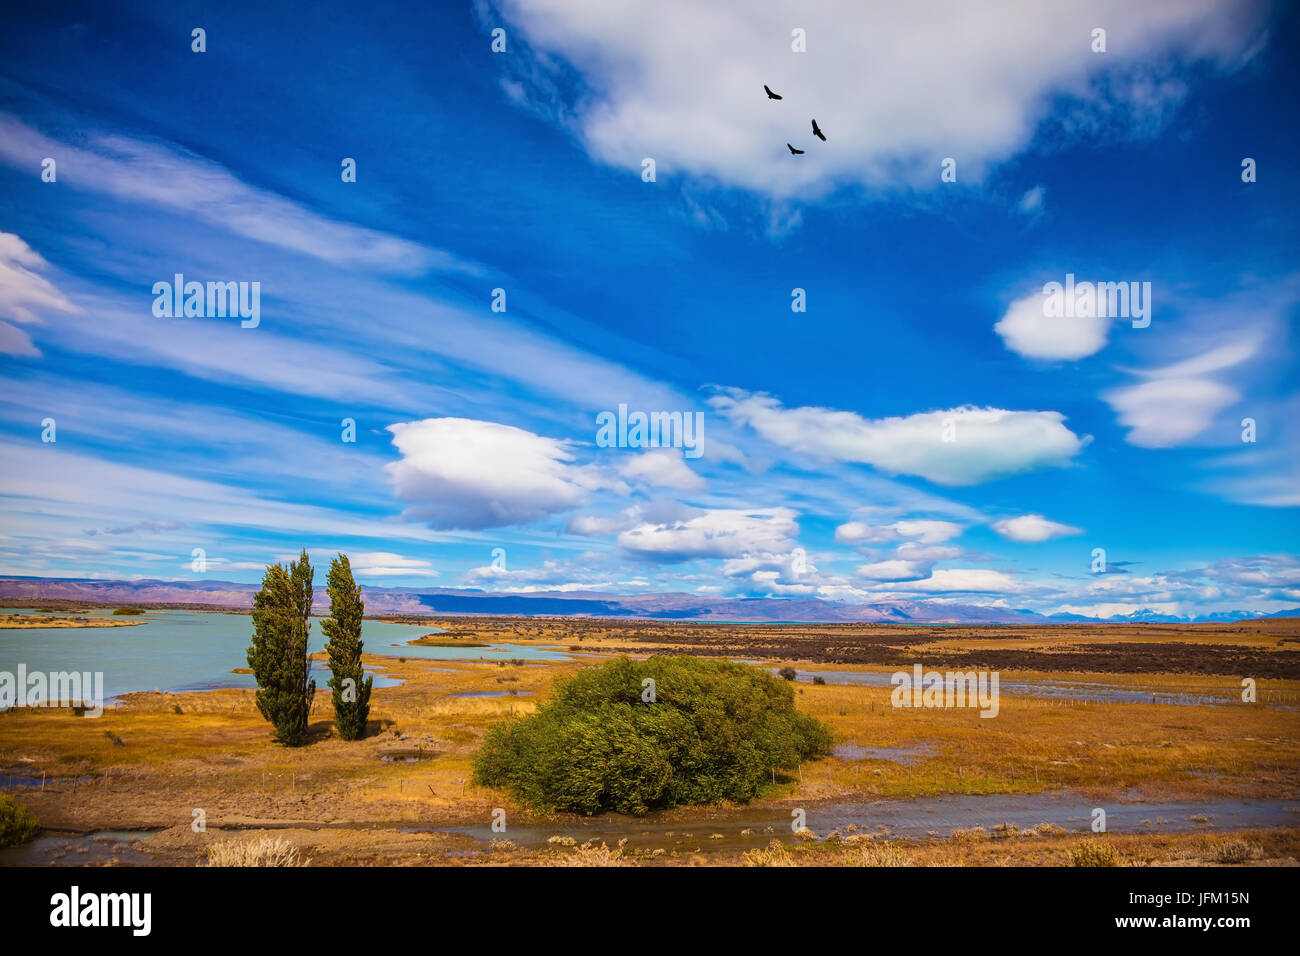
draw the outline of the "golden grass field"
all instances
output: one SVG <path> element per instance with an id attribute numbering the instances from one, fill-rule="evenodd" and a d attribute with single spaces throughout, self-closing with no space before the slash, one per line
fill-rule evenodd
<path id="1" fill-rule="evenodd" d="M 295 843 L 314 865 L 352 863 L 488 865 L 538 863 L 804 865 L 1037 865 L 1069 863 L 1072 848 L 1097 837 L 1021 820 L 1015 833 L 939 833 L 903 842 L 878 833 L 842 833 L 828 842 L 802 843 L 784 825 L 793 806 L 955 795 L 1028 794 L 1067 790 L 1090 802 L 1125 800 L 1204 801 L 1243 798 L 1297 801 L 1300 778 L 1300 681 L 1264 672 L 1290 673 L 1300 652 L 1300 621 L 1272 621 L 1223 627 L 962 629 L 920 641 L 918 631 L 850 626 L 760 628 L 590 621 L 449 618 L 423 621 L 446 629 L 436 642 L 541 644 L 571 650 L 574 661 L 542 664 L 428 660 L 367 655 L 366 663 L 405 683 L 373 693 L 370 731 L 363 741 L 343 742 L 332 735 L 329 691 L 317 691 L 308 746 L 291 749 L 273 744 L 249 690 L 132 694 L 93 721 L 64 710 L 16 710 L 0 714 L 0 772 L 45 778 L 45 785 L 16 791 L 50 833 L 135 830 L 158 831 L 134 846 L 157 862 L 192 866 L 214 842 L 276 834 Z M 639 841 L 636 821 L 630 821 L 625 845 L 515 844 L 508 831 L 491 843 L 488 828 L 494 808 L 503 808 L 511 824 L 563 830 L 574 821 L 531 818 L 503 794 L 471 786 L 472 761 L 483 732 L 498 719 L 530 712 L 559 678 L 616 653 L 693 652 L 762 659 L 764 664 L 887 673 L 914 659 L 930 666 L 953 654 L 1048 652 L 1068 665 L 1099 642 L 1137 647 L 1134 667 L 1151 666 L 1141 646 L 1191 646 L 1185 673 L 1135 671 L 1000 670 L 1002 684 L 1043 678 L 1222 697 L 1223 704 L 1073 702 L 1002 692 L 998 717 L 984 720 L 976 710 L 893 708 L 888 687 L 798 683 L 796 704 L 832 725 L 838 743 L 913 751 L 912 763 L 830 756 L 805 763 L 798 774 L 781 778 L 746 816 L 770 815 L 775 839 L 784 828 L 785 846 L 770 851 L 761 832 L 746 847 L 714 838 L 710 824 L 733 808 L 679 809 L 663 815 L 691 836 L 686 842 Z M 1129 865 L 1296 862 L 1300 829 L 1290 826 L 1221 834 L 1210 825 L 1198 832 L 1115 833 L 1102 836 Z M 1259 660 L 1258 703 L 1241 703 L 1241 675 L 1205 671 L 1205 655 L 1248 653 Z M 835 661 L 828 647 L 857 640 L 899 649 L 894 665 Z M 485 836 L 436 832 L 439 826 L 473 828 Z M 206 815 L 206 833 L 190 828 L 196 807 Z M 1232 840 L 1248 844 L 1249 850 L 1221 851 Z M 481 692 L 506 692 L 500 697 L 455 697 Z"/>

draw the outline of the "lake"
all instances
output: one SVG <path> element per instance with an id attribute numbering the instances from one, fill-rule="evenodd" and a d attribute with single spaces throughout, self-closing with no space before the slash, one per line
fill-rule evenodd
<path id="1" fill-rule="evenodd" d="M 105 699 L 130 692 L 158 690 L 180 692 L 232 687 L 249 689 L 255 686 L 253 675 L 231 673 L 234 668 L 247 667 L 246 652 L 252 637 L 251 615 L 167 610 L 147 612 L 141 625 L 68 628 L 0 629 L 0 671 L 16 672 L 18 664 L 25 664 L 28 672 L 103 671 Z M 441 630 L 435 627 L 365 620 L 363 624 L 364 654 L 415 659 L 469 660 L 569 660 L 568 655 L 556 649 L 500 644 L 471 648 L 409 646 L 405 642 Z M 318 619 L 312 619 L 309 652 L 321 652 L 326 642 Z M 330 677 L 327 665 L 323 662 L 313 662 L 312 674 L 320 688 Z M 374 687 L 395 686 L 401 682 L 369 668 L 375 678 Z M 0 609 L 0 613 L 31 614 L 33 609 Z"/>

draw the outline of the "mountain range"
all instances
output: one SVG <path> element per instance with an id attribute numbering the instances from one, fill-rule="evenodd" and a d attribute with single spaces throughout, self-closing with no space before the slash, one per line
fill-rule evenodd
<path id="1" fill-rule="evenodd" d="M 1044 624 L 1082 622 L 1151 623 L 1231 622 L 1245 619 L 1300 616 L 1300 607 L 1271 613 L 1233 611 L 1186 618 L 1144 610 L 1100 619 L 1073 614 L 1043 615 L 1035 611 L 962 604 L 901 601 L 856 604 L 813 598 L 721 598 L 678 593 L 615 595 L 599 592 L 563 592 L 503 593 L 472 589 L 362 586 L 368 614 L 457 614 L 598 617 L 661 620 L 711 620 L 736 622 Z M 231 608 L 249 608 L 258 585 L 224 581 L 113 580 L 0 576 L 0 602 L 9 599 L 94 602 L 108 604 L 192 604 Z"/>

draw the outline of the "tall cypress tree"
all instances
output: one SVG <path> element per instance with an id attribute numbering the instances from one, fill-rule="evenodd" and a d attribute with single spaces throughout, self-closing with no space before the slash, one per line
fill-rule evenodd
<path id="1" fill-rule="evenodd" d="M 332 692 L 336 728 L 343 740 L 357 740 L 364 736 L 368 716 L 373 677 L 364 677 L 361 659 L 363 647 L 361 636 L 364 604 L 350 568 L 349 559 L 341 553 L 331 563 L 328 575 L 331 617 L 322 622 L 322 628 L 328 639 L 326 649 L 332 674 L 329 684 Z"/>
<path id="2" fill-rule="evenodd" d="M 308 715 L 315 693 L 315 682 L 308 680 L 307 650 L 313 594 L 312 583 L 314 573 L 304 548 L 300 558 L 287 568 L 279 564 L 267 566 L 262 587 L 254 599 L 253 619 L 254 635 L 246 657 L 258 684 L 256 702 L 261 715 L 273 725 L 275 741 L 296 747 L 306 741 Z"/>

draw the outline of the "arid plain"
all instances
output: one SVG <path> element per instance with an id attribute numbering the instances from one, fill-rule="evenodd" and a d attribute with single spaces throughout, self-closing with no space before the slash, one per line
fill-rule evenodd
<path id="1" fill-rule="evenodd" d="M 401 685 L 375 688 L 367 738 L 346 743 L 332 734 L 329 691 L 317 690 L 307 747 L 276 746 L 249 690 L 128 694 L 91 721 L 66 710 L 17 709 L 0 714 L 0 783 L 35 811 L 44 830 L 34 843 L 0 852 L 0 864 L 202 864 L 214 844 L 278 837 L 314 864 L 455 865 L 1070 865 L 1102 856 L 1121 865 L 1205 864 L 1296 865 L 1300 852 L 1300 620 L 1278 619 L 1211 625 L 922 626 L 709 624 L 560 618 L 389 617 L 435 645 L 464 648 L 463 660 L 416 659 L 393 647 L 366 657 L 366 665 Z M 685 654 L 724 657 L 771 669 L 794 668 L 797 706 L 834 728 L 835 750 L 788 775 L 776 773 L 766 795 L 750 805 L 687 808 L 641 817 L 530 816 L 503 793 L 472 785 L 473 757 L 488 726 L 534 709 L 560 677 L 618 655 Z M 916 665 L 942 671 L 997 670 L 1001 698 L 995 718 L 969 708 L 894 707 L 890 674 Z M 538 662 L 480 651 L 503 645 L 561 650 L 566 659 Z M 1254 680 L 1255 700 L 1243 701 L 1243 677 Z M 1109 819 L 1105 832 L 1094 832 L 1097 809 Z M 67 616 L 87 608 L 58 607 Z"/>

